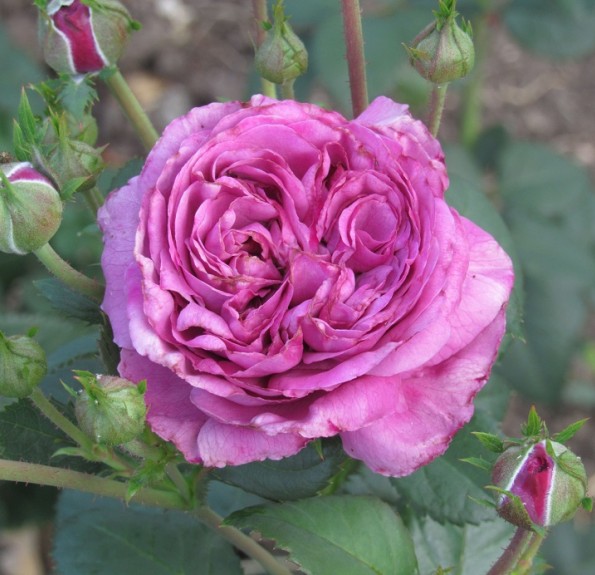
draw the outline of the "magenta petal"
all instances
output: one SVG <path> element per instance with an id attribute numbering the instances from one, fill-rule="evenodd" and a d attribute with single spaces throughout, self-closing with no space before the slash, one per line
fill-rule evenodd
<path id="1" fill-rule="evenodd" d="M 503 311 L 469 346 L 439 365 L 403 376 L 401 387 L 402 398 L 399 408 L 393 413 L 371 425 L 356 431 L 341 434 L 344 448 L 351 456 L 362 460 L 373 470 L 381 474 L 393 476 L 406 476 L 443 453 L 454 435 L 473 415 L 473 397 L 486 382 L 496 355 L 495 341 L 499 342 L 504 332 L 505 320 Z"/>
<path id="2" fill-rule="evenodd" d="M 269 435 L 258 429 L 237 426 L 221 423 L 209 418 L 198 434 L 198 448 L 205 466 L 212 467 L 223 467 L 227 465 L 238 465 L 254 461 L 261 461 L 265 459 L 278 460 L 295 454 L 307 444 L 308 440 L 295 434 L 281 434 Z"/>

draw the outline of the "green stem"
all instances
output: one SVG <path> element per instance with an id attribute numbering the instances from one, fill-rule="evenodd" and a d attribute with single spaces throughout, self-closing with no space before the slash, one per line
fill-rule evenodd
<path id="1" fill-rule="evenodd" d="M 270 553 L 256 541 L 236 528 L 223 524 L 223 519 L 210 508 L 203 506 L 195 509 L 195 515 L 203 522 L 236 547 L 257 561 L 267 570 L 270 575 L 292 575 L 291 571 L 283 565 Z"/>
<path id="2" fill-rule="evenodd" d="M 295 99 L 294 91 L 294 87 L 295 79 L 284 81 L 281 85 L 281 94 L 283 99 L 291 99 L 291 100 Z"/>
<path id="3" fill-rule="evenodd" d="M 518 528 L 506 549 L 498 560 L 486 575 L 518 575 L 528 575 L 531 566 L 535 555 L 544 537 L 532 531 Z"/>
<path id="4" fill-rule="evenodd" d="M 39 388 L 35 388 L 29 397 L 32 402 L 39 410 L 46 417 L 58 428 L 68 436 L 84 450 L 88 459 L 96 461 L 101 461 L 118 471 L 130 473 L 134 470 L 130 465 L 110 449 L 99 445 L 95 445 L 93 441 L 71 421 L 60 412 L 43 393 Z"/>
<path id="5" fill-rule="evenodd" d="M 159 137 L 149 118 L 142 107 L 123 76 L 117 68 L 112 74 L 108 75 L 105 81 L 112 92 L 118 101 L 121 107 L 135 129 L 143 144 L 147 150 L 151 150 Z"/>
<path id="6" fill-rule="evenodd" d="M 190 505 L 192 501 L 192 497 L 188 483 L 186 479 L 180 471 L 176 464 L 171 462 L 166 465 L 165 470 L 168 476 L 172 481 L 178 490 L 183 499 Z"/>
<path id="7" fill-rule="evenodd" d="M 93 444 L 90 438 L 85 434 L 73 423 L 60 412 L 43 393 L 39 388 L 35 388 L 31 394 L 30 399 L 33 403 L 53 424 L 67 435 L 80 446 L 86 449 L 91 449 Z"/>
<path id="8" fill-rule="evenodd" d="M 92 188 L 84 191 L 83 194 L 88 205 L 92 211 L 95 216 L 99 209 L 103 204 L 104 199 L 103 196 L 96 186 Z"/>
<path id="9" fill-rule="evenodd" d="M 487 21 L 489 13 L 486 10 L 482 15 L 473 22 L 475 54 L 475 68 L 466 85 L 463 98 L 463 103 L 461 129 L 461 140 L 464 146 L 468 148 L 472 147 L 477 139 L 482 127 L 482 122 L 481 118 L 482 110 L 481 92 L 484 76 L 484 65 L 488 47 L 487 44 L 487 36 L 488 30 Z"/>
<path id="10" fill-rule="evenodd" d="M 346 54 L 348 65 L 353 114 L 355 118 L 362 113 L 368 106 L 368 97 L 363 35 L 361 17 L 361 10 L 359 0 L 341 0 L 343 13 L 344 34 L 346 49 Z"/>
<path id="11" fill-rule="evenodd" d="M 266 32 L 262 26 L 262 22 L 268 22 L 267 0 L 253 0 L 252 2 L 254 15 L 256 26 L 256 47 L 259 48 L 264 41 L 266 36 Z M 261 77 L 261 86 L 263 95 L 273 98 L 277 97 L 276 85 L 272 82 Z"/>
<path id="12" fill-rule="evenodd" d="M 430 104 L 428 124 L 431 132 L 434 137 L 436 137 L 438 133 L 444 108 L 448 86 L 448 82 L 443 84 L 434 84 L 432 90 Z"/>
<path id="13" fill-rule="evenodd" d="M 33 483 L 60 488 L 73 489 L 102 496 L 126 500 L 128 485 L 122 482 L 61 468 L 17 461 L 0 460 L 0 480 L 12 481 L 26 483 Z M 134 496 L 134 501 L 143 504 L 158 507 L 181 510 L 187 509 L 186 503 L 174 492 L 167 492 L 149 488 L 142 488 Z"/>
<path id="14" fill-rule="evenodd" d="M 104 289 L 102 285 L 73 268 L 56 253 L 47 242 L 44 246 L 34 251 L 34 253 L 44 266 L 54 275 L 64 283 L 75 290 L 85 295 L 97 300 L 102 300 Z"/>

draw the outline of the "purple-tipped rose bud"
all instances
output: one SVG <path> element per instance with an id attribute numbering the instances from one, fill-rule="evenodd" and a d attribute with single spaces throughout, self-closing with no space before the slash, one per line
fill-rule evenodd
<path id="1" fill-rule="evenodd" d="M 43 348 L 31 338 L 26 336 L 16 336 L 6 337 L 0 331 L 0 395 L 12 398 L 21 398 L 29 396 L 33 390 L 43 379 L 47 371 L 46 357 Z"/>
<path id="2" fill-rule="evenodd" d="M 146 412 L 145 402 L 143 396 L 145 387 L 143 382 L 136 385 L 126 379 L 104 375 L 94 375 L 87 372 L 77 372 L 77 378 L 84 389 L 75 401 L 75 415 L 80 426 L 83 431 L 98 442 L 108 445 L 120 445 L 131 441 L 143 432 Z"/>
<path id="3" fill-rule="evenodd" d="M 62 217 L 62 203 L 59 193 L 48 179 L 35 170 L 32 165 L 26 162 L 7 164 L 0 166 L 0 251 L 21 255 L 34 251 L 47 243 L 59 228 Z"/>
<path id="4" fill-rule="evenodd" d="M 58 73 L 80 74 L 97 72 L 116 62 L 121 54 L 130 32 L 137 26 L 126 9 L 120 2 L 113 0 L 51 0 L 41 15 L 41 34 L 45 60 Z"/>
<path id="5" fill-rule="evenodd" d="M 580 459 L 563 444 L 547 440 L 527 446 L 511 446 L 499 457 L 494 466 L 492 478 L 496 486 L 501 490 L 498 496 L 497 507 L 499 515 L 509 522 L 526 529 L 533 529 L 535 525 L 542 527 L 547 527 L 572 518 L 586 496 L 587 482 L 585 469 Z"/>
<path id="6" fill-rule="evenodd" d="M 436 15 L 436 20 L 424 29 L 413 41 L 411 46 L 407 48 L 411 63 L 422 77 L 436 84 L 443 84 L 466 76 L 474 66 L 475 55 L 470 26 L 466 24 L 461 28 L 456 22 L 455 0 L 446 0 Z"/>
<path id="7" fill-rule="evenodd" d="M 308 55 L 304 45 L 288 23 L 283 9 L 282 2 L 278 2 L 274 9 L 274 22 L 265 40 L 256 52 L 255 65 L 258 72 L 263 78 L 277 84 L 282 84 L 293 80 L 306 72 L 308 65 Z"/>

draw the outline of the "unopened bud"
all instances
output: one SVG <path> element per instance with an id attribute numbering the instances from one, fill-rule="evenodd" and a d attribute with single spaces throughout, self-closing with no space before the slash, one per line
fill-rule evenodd
<path id="1" fill-rule="evenodd" d="M 59 73 L 81 74 L 98 72 L 107 66 L 115 63 L 121 54 L 130 32 L 138 26 L 124 6 L 116 0 L 51 0 L 41 15 L 40 26 L 44 56 L 49 66 Z"/>
<path id="2" fill-rule="evenodd" d="M 75 414 L 81 429 L 98 443 L 109 445 L 120 445 L 131 441 L 143 432 L 145 422 L 146 408 L 143 396 L 145 387 L 144 381 L 137 385 L 123 378 L 104 375 L 94 375 L 87 372 L 77 372 L 77 378 L 83 387 L 83 391 L 77 396 L 75 404 Z"/>
<path id="3" fill-rule="evenodd" d="M 456 22 L 455 0 L 442 0 L 440 9 L 436 14 L 436 20 L 424 29 L 413 41 L 411 46 L 407 48 L 411 63 L 422 77 L 434 83 L 439 84 L 447 83 L 465 76 L 471 71 L 474 65 L 475 55 L 470 26 L 465 23 L 462 29 Z"/>
<path id="4" fill-rule="evenodd" d="M 52 175 L 61 190 L 66 188 L 67 184 L 74 179 L 84 182 L 76 190 L 83 191 L 94 186 L 97 178 L 104 166 L 103 160 L 101 155 L 102 149 L 98 149 L 83 141 L 70 138 L 70 126 L 67 118 L 65 114 L 59 118 L 48 118 L 49 125 L 44 142 L 46 150 L 44 164 Z"/>
<path id="5" fill-rule="evenodd" d="M 34 251 L 47 243 L 59 228 L 62 217 L 62 203 L 59 193 L 48 179 L 38 172 L 27 162 L 0 165 L 0 251 L 16 254 L 24 254 Z"/>
<path id="6" fill-rule="evenodd" d="M 497 509 L 500 516 L 509 522 L 525 529 L 534 529 L 534 526 L 547 527 L 571 519 L 586 498 L 587 480 L 585 469 L 580 459 L 563 444 L 545 439 L 539 442 L 528 445 L 514 445 L 505 450 L 495 463 L 492 475 L 493 482 L 498 489 Z"/>
<path id="7" fill-rule="evenodd" d="M 281 84 L 293 80 L 306 72 L 308 65 L 308 56 L 305 46 L 292 29 L 286 19 L 281 1 L 278 1 L 274 9 L 273 24 L 261 46 L 257 50 L 255 58 L 256 69 L 263 78 L 277 84 Z"/>
<path id="8" fill-rule="evenodd" d="M 29 396 L 34 389 L 39 385 L 46 374 L 47 370 L 46 356 L 44 350 L 38 343 L 28 336 L 14 336 L 6 337 L 0 331 L 0 395 L 12 398 L 23 398 Z"/>

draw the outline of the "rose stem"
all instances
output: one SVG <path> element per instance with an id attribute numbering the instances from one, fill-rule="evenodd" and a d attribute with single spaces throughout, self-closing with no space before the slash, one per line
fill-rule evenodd
<path id="1" fill-rule="evenodd" d="M 103 196 L 99 190 L 95 185 L 93 188 L 84 191 L 83 194 L 87 203 L 89 207 L 95 215 L 104 202 Z"/>
<path id="2" fill-rule="evenodd" d="M 102 299 L 104 290 L 103 286 L 94 280 L 76 270 L 59 256 L 47 242 L 46 244 L 33 252 L 45 267 L 54 275 L 64 283 L 70 287 L 83 294 L 97 300 Z"/>
<path id="3" fill-rule="evenodd" d="M 473 22 L 473 37 L 475 49 L 475 67 L 464 90 L 461 129 L 461 139 L 464 146 L 470 148 L 474 145 L 480 132 L 482 127 L 481 112 L 482 107 L 481 94 L 481 90 L 484 77 L 485 62 L 488 46 L 487 40 L 488 32 L 488 26 L 487 21 L 490 13 L 486 11 Z"/>
<path id="4" fill-rule="evenodd" d="M 116 67 L 112 73 L 107 75 L 105 81 L 120 105 L 126 115 L 131 122 L 146 149 L 151 150 L 159 137 L 149 118 L 142 107 L 123 76 Z"/>
<path id="5" fill-rule="evenodd" d="M 195 515 L 203 522 L 236 547 L 257 561 L 272 575 L 292 575 L 290 570 L 277 561 L 277 559 L 256 541 L 236 528 L 223 524 L 223 519 L 209 507 L 201 506 L 195 510 Z"/>
<path id="6" fill-rule="evenodd" d="M 92 456 L 97 455 L 97 458 L 118 471 L 132 471 L 132 468 L 116 454 L 109 449 L 96 454 L 94 452 L 94 444 L 92 440 L 73 423 L 60 412 L 43 393 L 39 388 L 35 388 L 29 397 L 32 402 L 39 410 L 44 415 L 55 425 Z"/>
<path id="7" fill-rule="evenodd" d="M 498 560 L 486 575 L 508 575 L 513 572 L 518 575 L 526 575 L 528 572 L 526 568 L 531 566 L 534 557 L 544 537 L 529 530 L 518 528 L 506 549 Z M 523 570 L 517 571 L 518 567 Z"/>
<path id="8" fill-rule="evenodd" d="M 128 488 L 126 483 L 66 469 L 18 461 L 0 460 L 0 480 L 12 481 L 26 483 L 33 483 L 61 488 L 73 489 L 102 496 L 126 500 Z M 172 509 L 183 510 L 187 509 L 187 504 L 181 499 L 177 493 L 172 491 L 168 492 L 150 488 L 142 488 L 134 496 L 134 501 L 147 505 Z"/>
<path id="9" fill-rule="evenodd" d="M 267 4 L 267 0 L 252 0 L 254 19 L 255 19 L 256 33 L 256 47 L 258 47 L 264 42 L 266 33 L 262 25 L 263 22 L 268 21 Z M 261 77 L 261 84 L 263 95 L 273 98 L 277 98 L 276 88 L 275 84 Z"/>
<path id="10" fill-rule="evenodd" d="M 190 489 L 188 483 L 183 475 L 175 463 L 169 462 L 165 468 L 166 473 L 172 481 L 178 490 L 183 499 L 190 505 L 192 500 Z"/>
<path id="11" fill-rule="evenodd" d="M 341 0 L 342 4 L 345 42 L 348 65 L 353 114 L 355 118 L 364 111 L 368 105 L 368 97 L 366 77 L 366 69 L 364 51 L 364 46 L 361 16 L 361 10 L 359 0 Z"/>
<path id="12" fill-rule="evenodd" d="M 295 79 L 284 81 L 281 85 L 281 94 L 283 99 L 288 99 L 292 100 L 295 99 L 294 90 L 294 85 Z"/>
<path id="13" fill-rule="evenodd" d="M 430 104 L 428 124 L 432 135 L 436 137 L 438 133 L 445 103 L 448 86 L 448 82 L 443 84 L 434 84 L 432 90 Z"/>

